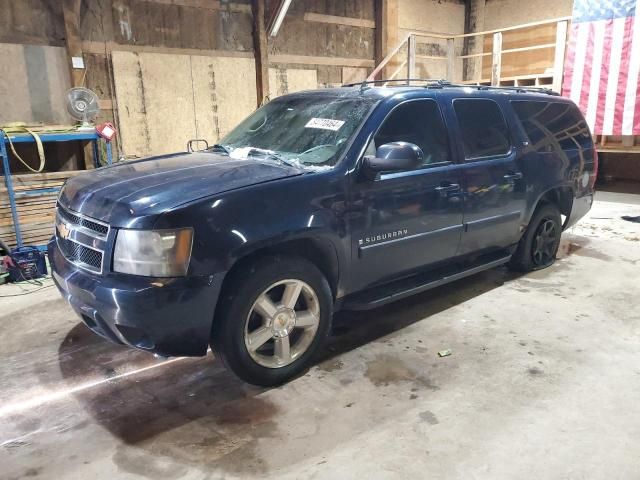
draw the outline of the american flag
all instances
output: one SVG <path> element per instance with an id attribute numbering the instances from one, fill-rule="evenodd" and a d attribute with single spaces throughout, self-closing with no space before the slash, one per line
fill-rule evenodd
<path id="1" fill-rule="evenodd" d="M 575 0 L 569 44 L 566 56 L 562 92 L 580 106 L 593 133 L 608 135 L 640 135 L 640 21 L 635 20 L 640 17 L 640 0 Z"/>

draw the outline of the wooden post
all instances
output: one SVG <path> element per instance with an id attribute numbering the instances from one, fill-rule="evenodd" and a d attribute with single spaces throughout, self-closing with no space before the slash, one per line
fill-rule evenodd
<path id="1" fill-rule="evenodd" d="M 491 86 L 500 86 L 501 68 L 502 40 L 502 32 L 496 32 L 493 36 L 493 49 L 492 58 L 491 81 Z"/>
<path id="2" fill-rule="evenodd" d="M 63 0 L 62 4 L 64 24 L 65 42 L 67 53 L 71 84 L 72 87 L 82 87 L 85 79 L 86 65 L 84 65 L 84 60 L 79 26 L 80 22 L 80 16 L 81 0 Z M 92 169 L 97 163 L 96 152 L 90 142 L 83 142 L 84 165 L 86 169 Z M 82 62 L 83 68 L 74 68 L 74 58 L 78 59 Z M 77 164 L 74 168 L 80 168 Z"/>
<path id="3" fill-rule="evenodd" d="M 255 61 L 256 79 L 257 107 L 261 106 L 269 95 L 270 88 L 269 85 L 269 68 L 268 53 L 267 34 L 265 24 L 265 0 L 254 0 L 252 3 L 253 25 L 253 36 Z"/>
<path id="4" fill-rule="evenodd" d="M 415 35 L 410 35 L 408 39 L 407 58 L 407 74 L 408 72 L 407 78 L 411 79 L 415 78 L 415 71 L 416 49 L 416 40 Z M 412 84 L 408 80 L 407 84 Z"/>
<path id="5" fill-rule="evenodd" d="M 376 23 L 374 44 L 375 50 L 376 65 L 380 64 L 386 56 L 398 43 L 398 0 L 375 0 L 375 21 Z M 380 74 L 380 78 L 388 78 L 388 75 L 395 69 L 394 62 L 390 61 Z"/>
<path id="6" fill-rule="evenodd" d="M 554 60 L 552 90 L 561 94 L 563 76 L 565 52 L 566 46 L 567 34 L 568 26 L 568 22 L 565 20 L 557 23 L 556 34 L 556 40 Z"/>
<path id="7" fill-rule="evenodd" d="M 446 80 L 451 81 L 449 82 L 454 82 L 455 68 L 455 38 L 447 38 L 447 55 L 446 76 Z"/>
<path id="8" fill-rule="evenodd" d="M 80 10 L 81 0 L 63 0 L 62 4 L 64 21 L 65 36 L 65 40 L 67 52 L 71 79 L 71 83 L 73 87 L 81 87 L 84 79 L 85 68 L 73 68 L 73 58 L 83 58 L 82 51 L 82 45 L 79 28 L 80 18 Z"/>

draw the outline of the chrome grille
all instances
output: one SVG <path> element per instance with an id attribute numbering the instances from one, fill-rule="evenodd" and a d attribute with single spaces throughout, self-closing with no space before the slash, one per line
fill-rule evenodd
<path id="1" fill-rule="evenodd" d="M 110 230 L 108 224 L 67 209 L 58 204 L 56 216 L 56 240 L 60 251 L 67 260 L 80 268 L 96 273 L 102 273 L 106 242 Z"/>
<path id="2" fill-rule="evenodd" d="M 109 231 L 109 226 L 101 222 L 89 218 L 82 215 L 73 213 L 58 205 L 58 214 L 66 223 L 78 226 L 96 233 L 105 239 Z"/>
<path id="3" fill-rule="evenodd" d="M 102 267 L 103 253 L 80 244 L 68 239 L 58 238 L 58 245 L 64 256 L 71 262 L 96 272 L 102 272 Z"/>

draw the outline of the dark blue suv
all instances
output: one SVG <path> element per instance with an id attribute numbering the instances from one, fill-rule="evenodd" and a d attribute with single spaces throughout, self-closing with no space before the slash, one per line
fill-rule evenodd
<path id="1" fill-rule="evenodd" d="M 275 385 L 302 372 L 329 332 L 333 313 L 339 309 L 369 309 L 505 263 L 521 272 L 547 267 L 554 261 L 562 230 L 578 221 L 591 207 L 598 161 L 588 126 L 574 103 L 547 91 L 449 85 L 444 82 L 427 82 L 420 86 L 378 87 L 368 84 L 299 93 L 280 97 L 257 110 L 216 145 L 201 152 L 175 154 L 124 163 L 83 174 L 68 181 L 59 195 L 55 236 L 48 247 L 56 285 L 90 329 L 111 341 L 169 356 L 205 356 L 209 344 L 236 375 L 253 384 Z"/>

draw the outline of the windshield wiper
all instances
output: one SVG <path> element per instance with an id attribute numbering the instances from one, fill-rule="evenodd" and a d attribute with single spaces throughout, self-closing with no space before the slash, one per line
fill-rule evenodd
<path id="1" fill-rule="evenodd" d="M 210 151 L 216 151 L 225 153 L 230 156 L 231 151 L 228 147 L 222 144 L 215 144 L 208 149 Z"/>
<path id="2" fill-rule="evenodd" d="M 254 152 L 260 154 L 264 157 L 273 159 L 278 161 L 285 165 L 295 167 L 299 167 L 299 165 L 287 159 L 281 154 L 277 152 L 270 150 L 252 147 L 248 154 L 248 155 L 252 155 Z"/>

